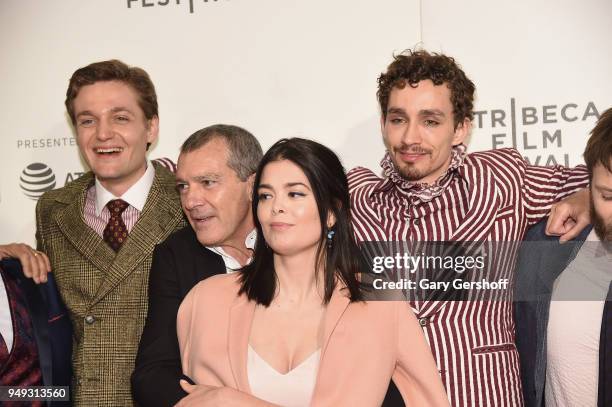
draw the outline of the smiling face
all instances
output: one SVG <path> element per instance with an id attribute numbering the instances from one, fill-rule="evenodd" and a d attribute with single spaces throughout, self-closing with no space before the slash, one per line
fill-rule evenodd
<path id="1" fill-rule="evenodd" d="M 605 166 L 600 163 L 593 168 L 593 174 L 591 184 L 591 214 L 594 228 L 599 238 L 604 241 L 612 242 L 612 172 L 608 171 Z"/>
<path id="2" fill-rule="evenodd" d="M 147 121 L 138 103 L 138 97 L 135 91 L 127 84 L 117 81 L 104 81 L 82 87 L 73 102 L 77 140 L 80 152 L 95 175 L 104 187 L 115 195 L 120 196 L 142 176 L 146 170 L 146 155 L 147 143 L 154 143 L 158 134 L 158 118 L 154 117 Z"/>
<path id="3" fill-rule="evenodd" d="M 292 255 L 309 251 L 316 251 L 320 241 L 322 231 L 317 204 L 310 183 L 302 170 L 295 164 L 287 159 L 268 163 L 263 170 L 258 190 L 258 199 L 257 216 L 262 228 L 265 240 L 275 253 L 283 255 Z"/>
<path id="4" fill-rule="evenodd" d="M 241 181 L 234 170 L 227 165 L 229 152 L 226 142 L 220 138 L 214 138 L 203 146 L 193 151 L 182 153 L 179 157 L 177 165 L 176 181 L 183 210 L 196 234 L 199 242 L 204 246 L 215 247 L 219 246 L 237 248 L 244 247 L 246 236 L 254 228 L 251 212 L 251 178 L 245 181 Z"/>
<path id="5" fill-rule="evenodd" d="M 454 128 L 453 109 L 450 98 L 450 91 L 445 84 L 436 87 L 431 80 L 422 80 L 414 88 L 407 84 L 404 88 L 394 87 L 390 94 L 387 107 L 386 118 L 381 118 L 381 126 L 384 142 L 393 162 L 400 173 L 407 180 L 421 183 L 432 184 L 449 168 L 452 147 L 463 142 L 468 133 L 470 124 L 468 120 Z"/>

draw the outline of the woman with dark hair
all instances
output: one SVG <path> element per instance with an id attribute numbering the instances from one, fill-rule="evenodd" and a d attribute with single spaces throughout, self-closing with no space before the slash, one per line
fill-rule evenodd
<path id="1" fill-rule="evenodd" d="M 393 378 L 407 405 L 426 406 L 447 406 L 448 401 L 429 348 L 414 315 L 406 302 L 363 302 L 358 280 L 360 253 L 354 241 L 350 220 L 348 185 L 344 170 L 337 156 L 329 149 L 314 141 L 295 138 L 279 140 L 263 157 L 254 180 L 253 209 L 258 237 L 252 262 L 238 273 L 211 277 L 195 286 L 180 306 L 177 325 L 183 372 L 197 384 L 199 394 L 202 398 L 221 405 L 346 406 L 377 406 L 383 402 L 389 381 Z M 189 391 L 193 391 L 187 384 L 182 385 Z"/>

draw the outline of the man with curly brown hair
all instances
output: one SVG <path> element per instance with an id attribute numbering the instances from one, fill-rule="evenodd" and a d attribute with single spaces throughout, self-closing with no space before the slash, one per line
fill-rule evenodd
<path id="1" fill-rule="evenodd" d="M 381 162 L 383 178 L 364 168 L 354 168 L 349 174 L 355 232 L 359 242 L 515 242 L 504 252 L 494 254 L 493 269 L 498 277 L 512 281 L 516 247 L 529 227 L 547 215 L 554 203 L 589 184 L 585 166 L 574 168 L 532 166 L 513 148 L 467 154 L 464 142 L 471 129 L 475 86 L 451 57 L 422 50 L 399 54 L 378 79 L 378 98 L 381 109 L 381 129 L 387 152 Z M 411 304 L 430 345 L 452 406 L 522 405 L 521 386 L 512 315 L 512 289 L 495 292 L 485 301 L 444 301 L 434 300 L 412 301 Z M 567 239 L 577 234 L 588 221 L 588 194 L 583 190 L 576 200 L 580 203 L 569 211 L 567 205 L 555 211 L 580 217 L 572 230 L 556 219 L 550 228 Z"/>

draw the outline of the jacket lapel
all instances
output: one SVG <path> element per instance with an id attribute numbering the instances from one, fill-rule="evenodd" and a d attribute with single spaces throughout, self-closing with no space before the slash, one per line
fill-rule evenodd
<path id="1" fill-rule="evenodd" d="M 496 184 L 492 172 L 488 167 L 481 165 L 476 165 L 470 169 L 465 166 L 461 166 L 459 170 L 459 174 L 462 180 L 467 184 L 469 199 L 467 203 L 468 207 L 467 211 L 460 224 L 450 237 L 449 241 L 458 242 L 463 242 L 482 241 L 486 240 L 494 222 L 496 212 L 499 208 L 499 204 L 496 191 Z M 473 183 L 469 180 L 475 180 Z"/>
<path id="2" fill-rule="evenodd" d="M 328 304 L 325 312 L 323 332 L 323 339 L 319 363 L 319 371 L 320 373 L 325 354 L 332 336 L 342 316 L 350 304 L 350 299 L 344 294 L 347 290 L 344 285 L 338 282 L 330 300 Z M 313 391 L 313 400 L 310 401 L 314 405 L 318 393 L 318 389 L 320 385 L 321 375 L 317 374 Z"/>
<path id="3" fill-rule="evenodd" d="M 49 335 L 49 327 L 46 307 L 38 290 L 30 280 L 21 283 L 25 295 L 25 299 L 28 304 L 29 309 L 38 350 L 39 362 L 43 378 L 43 383 L 50 386 L 53 382 L 52 355 L 52 348 Z"/>
<path id="4" fill-rule="evenodd" d="M 99 288 L 92 303 L 95 304 L 101 300 L 123 280 L 132 273 L 134 269 L 152 255 L 155 246 L 166 238 L 172 231 L 176 229 L 183 216 L 181 208 L 174 190 L 174 183 L 164 177 L 156 169 L 156 176 L 139 219 L 129 234 L 128 238 L 117 253 L 108 270 L 105 278 Z M 112 253 L 111 249 L 102 240 L 102 245 Z"/>
<path id="5" fill-rule="evenodd" d="M 66 205 L 54 215 L 54 221 L 64 236 L 82 256 L 92 263 L 97 269 L 105 271 L 113 261 L 115 255 L 111 248 L 86 224 L 83 214 L 87 191 L 93 182 L 93 175 L 90 172 L 74 182 L 66 194 L 57 199 L 58 201 Z"/>
<path id="6" fill-rule="evenodd" d="M 338 282 L 327 307 L 324 320 L 323 335 L 323 339 L 321 353 L 321 359 L 323 358 L 333 332 L 338 324 L 341 317 L 346 310 L 350 302 L 349 298 L 344 294 L 347 290 L 344 285 Z"/>
<path id="7" fill-rule="evenodd" d="M 553 287 L 556 280 L 575 258 L 591 230 L 593 226 L 587 226 L 575 240 L 566 243 L 561 246 L 556 237 L 544 237 L 546 243 L 539 250 L 544 250 L 546 256 L 540 256 L 539 272 L 540 278 L 536 300 L 534 305 L 535 311 L 536 331 L 535 329 L 536 343 L 535 382 L 537 401 L 538 405 L 542 404 L 542 399 L 544 392 L 546 373 L 547 347 L 547 331 Z"/>
<path id="8" fill-rule="evenodd" d="M 37 348 L 39 363 L 44 385 L 52 385 L 53 381 L 53 377 L 51 347 L 49 336 L 49 329 L 47 319 L 47 311 L 43 299 L 37 286 L 29 279 L 24 276 L 21 264 L 18 260 L 12 259 L 8 259 L 0 261 L 0 267 L 4 272 L 5 278 L 13 280 L 23 289 L 24 299 L 30 318 Z M 11 328 L 15 329 L 14 322 Z M 2 280 L 2 275 L 0 275 L 0 283 Z"/>
<path id="9" fill-rule="evenodd" d="M 242 295 L 237 297 L 234 304 L 230 310 L 230 314 L 228 332 L 228 350 L 230 365 L 238 390 L 249 393 L 251 392 L 248 380 L 247 367 L 247 356 L 250 333 L 255 309 L 255 302 L 247 299 L 246 295 Z"/>

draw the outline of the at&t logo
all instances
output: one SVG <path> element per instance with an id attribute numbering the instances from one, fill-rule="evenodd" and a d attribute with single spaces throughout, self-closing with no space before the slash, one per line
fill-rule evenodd
<path id="1" fill-rule="evenodd" d="M 20 176 L 20 186 L 24 194 L 31 199 L 36 200 L 46 192 L 56 187 L 56 178 L 51 168 L 42 163 L 32 163 L 23 170 Z"/>

